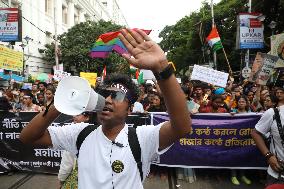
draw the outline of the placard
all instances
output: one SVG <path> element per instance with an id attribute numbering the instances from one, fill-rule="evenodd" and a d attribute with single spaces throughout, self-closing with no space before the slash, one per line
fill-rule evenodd
<path id="1" fill-rule="evenodd" d="M 23 53 L 21 52 L 16 51 L 8 48 L 4 46 L 0 46 L 0 65 L 1 69 L 5 69 L 15 71 L 22 71 L 23 69 Z"/>
<path id="2" fill-rule="evenodd" d="M 277 62 L 275 67 L 277 68 L 282 67 L 284 67 L 284 33 L 280 34 L 271 36 L 271 49 L 270 54 L 276 56 L 280 57 L 279 58 Z"/>
<path id="3" fill-rule="evenodd" d="M 191 80 L 197 80 L 201 81 L 218 86 L 222 87 L 226 87 L 227 82 L 229 74 L 227 73 L 226 73 L 212 69 L 197 65 L 194 65 L 193 71 L 191 75 Z"/>
<path id="4" fill-rule="evenodd" d="M 83 79 L 89 80 L 87 81 L 91 84 L 89 85 L 95 86 L 96 85 L 97 73 L 90 73 L 84 72 L 80 72 L 80 77 L 85 78 Z"/>
<path id="5" fill-rule="evenodd" d="M 276 63 L 278 59 L 278 57 L 270 55 L 263 53 L 258 52 L 255 58 L 255 60 L 253 64 L 251 73 L 249 79 L 250 82 L 255 82 L 258 84 L 262 85 L 266 85 L 267 82 L 271 75 Z"/>

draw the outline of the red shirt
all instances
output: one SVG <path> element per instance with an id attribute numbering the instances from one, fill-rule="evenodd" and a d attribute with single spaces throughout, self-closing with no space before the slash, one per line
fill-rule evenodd
<path id="1" fill-rule="evenodd" d="M 208 105 L 200 108 L 199 107 L 199 112 L 202 113 L 227 113 L 227 110 L 225 108 L 221 107 L 218 108 L 217 111 L 212 109 L 214 108 L 210 105 Z"/>

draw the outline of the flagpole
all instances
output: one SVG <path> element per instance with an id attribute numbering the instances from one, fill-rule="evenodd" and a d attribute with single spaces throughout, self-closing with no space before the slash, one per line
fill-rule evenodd
<path id="1" fill-rule="evenodd" d="M 222 43 L 222 40 L 221 43 L 223 47 L 223 51 L 226 61 L 228 65 L 229 71 L 229 75 L 232 76 L 233 76 L 233 73 L 229 62 L 225 51 L 224 47 Z M 214 14 L 213 4 L 213 0 L 211 0 L 211 7 L 212 23 L 212 28 L 215 27 Z M 213 57 L 215 69 L 217 69 L 217 60 L 216 51 L 214 51 Z"/>
<path id="2" fill-rule="evenodd" d="M 211 0 L 211 9 L 212 23 L 212 28 L 215 27 L 214 14 L 213 4 L 213 0 Z M 215 50 L 213 53 L 213 59 L 214 67 L 217 71 L 217 58 Z"/>
<path id="3" fill-rule="evenodd" d="M 222 44 L 223 48 L 223 51 L 226 61 L 228 65 L 229 71 L 229 76 L 232 76 L 233 78 L 233 73 L 228 59 L 223 45 Z"/>

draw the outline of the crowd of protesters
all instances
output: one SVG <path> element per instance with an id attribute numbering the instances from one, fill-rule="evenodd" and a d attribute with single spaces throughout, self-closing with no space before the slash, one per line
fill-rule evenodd
<path id="1" fill-rule="evenodd" d="M 191 113 L 230 113 L 263 112 L 277 104 L 277 98 L 275 95 L 275 86 L 259 86 L 246 80 L 243 83 L 239 84 L 229 81 L 226 88 L 214 87 L 212 85 L 198 81 L 190 81 L 184 78 L 181 84 L 183 90 L 188 101 L 188 107 Z M 7 89 L 0 88 L 0 97 L 8 99 L 9 105 L 7 109 L 14 112 L 25 111 L 34 111 L 39 112 L 44 110 L 46 106 L 52 102 L 55 92 L 57 84 L 56 82 L 48 84 L 44 82 L 37 81 L 32 84 L 31 89 L 23 89 L 19 88 Z M 146 83 L 139 85 L 140 95 L 137 101 L 132 108 L 132 112 L 138 113 L 153 112 L 166 112 L 166 110 L 159 87 L 155 81 L 148 81 Z"/>
<path id="2" fill-rule="evenodd" d="M 54 83 L 55 84 L 50 83 L 48 84 L 44 82 L 37 81 L 33 83 L 32 82 L 32 86 L 31 89 L 30 89 L 26 87 L 18 87 L 18 85 L 16 85 L 10 88 L 6 89 L 1 88 L 0 91 L 0 95 L 1 101 L 3 101 L 1 104 L 1 110 L 7 110 L 11 112 L 39 112 L 44 111 L 46 106 L 52 102 L 55 92 L 56 88 L 56 84 Z"/>

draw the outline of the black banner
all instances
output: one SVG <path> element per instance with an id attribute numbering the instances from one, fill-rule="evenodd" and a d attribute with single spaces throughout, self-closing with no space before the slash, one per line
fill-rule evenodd
<path id="1" fill-rule="evenodd" d="M 49 148 L 41 147 L 37 147 L 35 148 L 31 146 L 23 144 L 19 139 L 19 136 L 21 131 L 37 113 L 33 112 L 21 112 L 16 114 L 7 112 L 6 113 L 0 112 L 0 172 L 4 172 L 13 169 L 30 171 L 34 172 L 53 173 L 58 173 L 61 157 L 63 151 L 59 150 L 53 150 Z M 128 117 L 126 122 L 132 126 L 135 127 L 146 124 L 150 124 L 150 116 L 142 114 L 133 114 Z M 62 126 L 66 125 L 71 124 L 73 117 L 62 114 L 52 123 L 52 126 Z"/>

